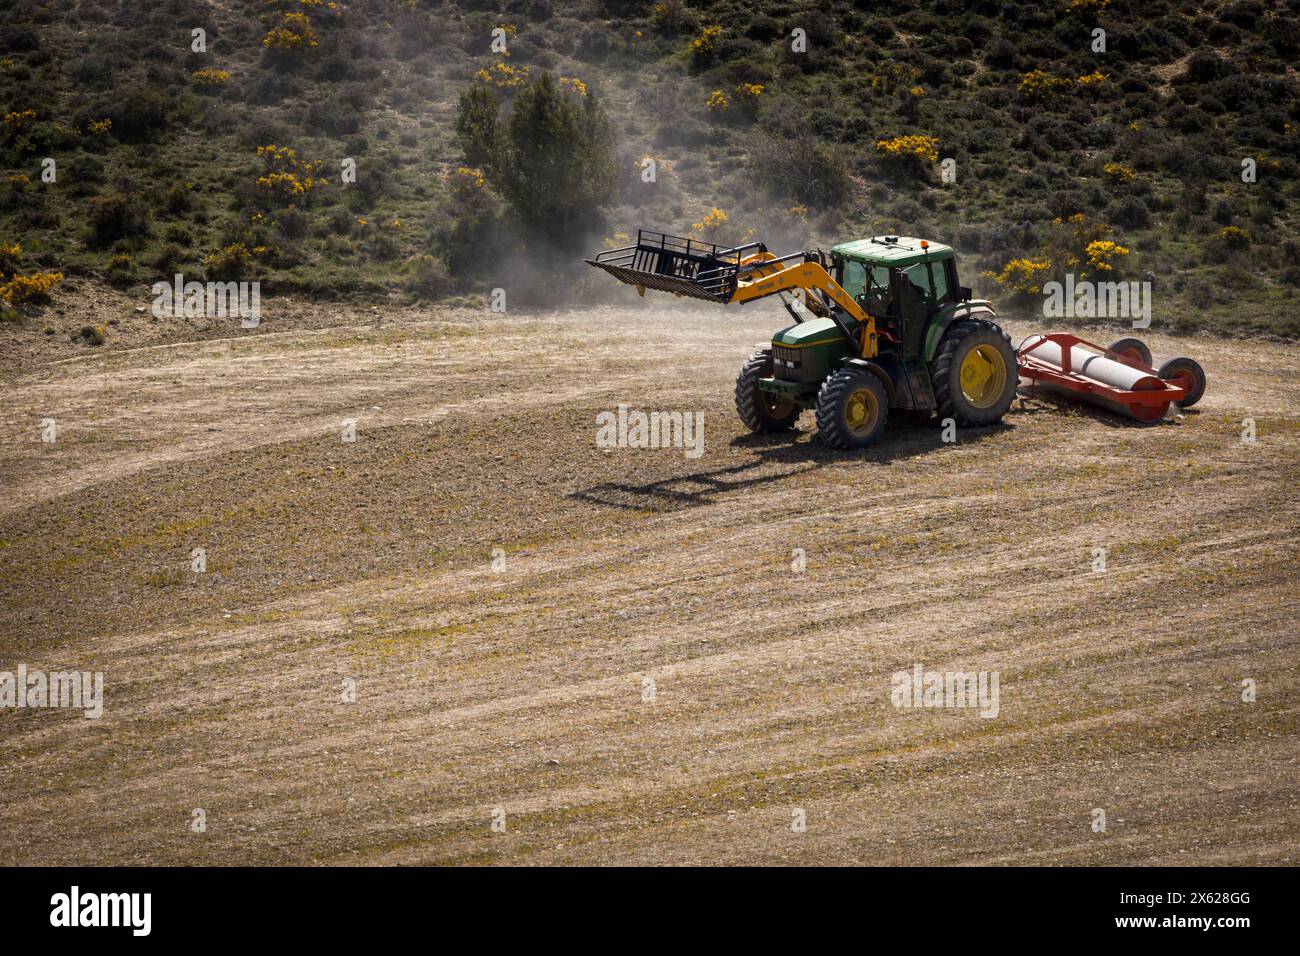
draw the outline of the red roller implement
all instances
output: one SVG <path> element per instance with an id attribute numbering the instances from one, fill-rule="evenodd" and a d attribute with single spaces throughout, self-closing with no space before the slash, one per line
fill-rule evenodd
<path id="1" fill-rule="evenodd" d="M 1164 416 L 1170 404 L 1182 400 L 1188 393 L 1185 385 L 1160 378 L 1156 370 L 1126 355 L 1112 352 L 1069 333 L 1032 334 L 1022 342 L 1018 352 L 1018 369 L 1020 377 L 1053 392 L 1068 394 L 1143 422 L 1153 422 Z"/>

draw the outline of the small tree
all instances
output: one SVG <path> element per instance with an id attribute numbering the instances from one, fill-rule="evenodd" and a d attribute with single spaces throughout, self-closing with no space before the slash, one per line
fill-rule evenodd
<path id="1" fill-rule="evenodd" d="M 467 160 L 471 166 L 488 170 L 498 158 L 500 133 L 498 127 L 499 97 L 487 86 L 472 86 L 460 95 L 454 126 Z"/>
<path id="2" fill-rule="evenodd" d="M 500 178 L 502 192 L 526 226 L 579 236 L 582 227 L 593 224 L 600 205 L 614 199 L 616 180 L 613 130 L 604 112 L 591 96 L 563 93 L 549 74 L 544 74 L 520 93 L 507 124 L 508 146 Z"/>
<path id="3" fill-rule="evenodd" d="M 505 122 L 497 120 L 498 100 L 492 91 L 477 87 L 461 96 L 455 125 L 468 161 L 482 169 L 490 183 L 507 201 L 520 221 L 529 231 L 545 232 L 553 242 L 581 241 L 598 220 L 600 206 L 615 198 L 617 177 L 612 126 L 600 105 L 578 84 L 563 88 L 547 73 L 521 89 Z"/>

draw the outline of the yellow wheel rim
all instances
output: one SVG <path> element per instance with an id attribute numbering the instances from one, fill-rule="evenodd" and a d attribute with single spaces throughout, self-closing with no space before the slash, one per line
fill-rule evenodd
<path id="1" fill-rule="evenodd" d="M 961 389 L 968 402 L 976 408 L 987 408 L 995 405 L 1004 392 L 1008 373 L 1005 360 L 1000 351 L 991 345 L 979 345 L 969 351 L 962 362 L 959 375 Z"/>
<path id="2" fill-rule="evenodd" d="M 861 388 L 850 394 L 845 405 L 845 421 L 850 430 L 856 433 L 868 432 L 873 427 L 879 414 L 879 410 L 875 394 L 869 388 Z"/>

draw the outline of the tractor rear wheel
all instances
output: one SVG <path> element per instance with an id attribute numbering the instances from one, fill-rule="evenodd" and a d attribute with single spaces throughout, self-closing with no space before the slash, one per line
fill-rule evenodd
<path id="1" fill-rule="evenodd" d="M 803 410 L 795 402 L 781 399 L 759 389 L 759 379 L 772 376 L 773 365 L 771 349 L 762 349 L 753 353 L 742 367 L 736 379 L 735 402 L 738 414 L 744 424 L 754 433 L 769 433 L 788 430 L 793 426 Z"/>
<path id="2" fill-rule="evenodd" d="M 944 334 L 931 367 L 931 372 L 940 419 L 952 417 L 961 426 L 983 426 L 999 422 L 1014 400 L 1018 384 L 1018 370 L 1016 354 L 1006 333 L 995 323 L 985 320 L 967 320 L 953 323 Z"/>
<path id="3" fill-rule="evenodd" d="M 1186 397 L 1175 403 L 1181 408 L 1187 408 L 1196 404 L 1203 396 L 1206 386 L 1206 377 L 1202 368 L 1195 360 L 1184 357 L 1177 357 L 1168 360 L 1160 366 L 1157 372 L 1159 378 L 1186 388 Z"/>
<path id="4" fill-rule="evenodd" d="M 1127 337 L 1116 340 L 1108 346 L 1106 352 L 1115 353 L 1137 362 L 1149 368 L 1152 367 L 1153 359 L 1151 351 L 1141 340 L 1134 337 Z"/>
<path id="5" fill-rule="evenodd" d="M 842 368 L 828 377 L 819 390 L 815 411 L 817 425 L 824 442 L 831 447 L 839 449 L 852 449 L 865 447 L 873 443 L 883 431 L 888 417 L 888 398 L 884 385 L 874 374 L 860 369 Z"/>

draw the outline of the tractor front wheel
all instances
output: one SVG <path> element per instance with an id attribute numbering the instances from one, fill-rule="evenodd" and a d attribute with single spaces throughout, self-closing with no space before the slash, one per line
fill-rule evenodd
<path id="1" fill-rule="evenodd" d="M 735 394 L 735 404 L 740 419 L 753 433 L 769 433 L 788 430 L 793 427 L 802 410 L 795 402 L 782 399 L 759 389 L 759 379 L 772 376 L 773 365 L 771 349 L 764 349 L 754 352 L 742 367 L 736 379 Z"/>
<path id="2" fill-rule="evenodd" d="M 1016 354 L 1007 335 L 993 322 L 979 320 L 954 322 L 946 331 L 940 342 L 931 370 L 940 419 L 952 418 L 963 427 L 990 425 L 999 422 L 1014 401 L 1018 384 L 1018 368 Z"/>
<path id="3" fill-rule="evenodd" d="M 818 428 L 825 444 L 838 449 L 853 449 L 865 447 L 873 443 L 883 432 L 888 415 L 888 397 L 883 384 L 873 373 L 853 368 L 842 368 L 828 377 L 819 390 L 815 412 Z"/>

